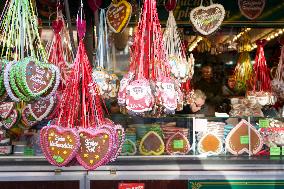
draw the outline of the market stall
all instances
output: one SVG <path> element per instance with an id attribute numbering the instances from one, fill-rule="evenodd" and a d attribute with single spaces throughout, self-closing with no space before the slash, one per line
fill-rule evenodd
<path id="1" fill-rule="evenodd" d="M 120 188 L 180 188 L 238 188 L 261 187 L 283 188 L 284 128 L 283 107 L 284 97 L 283 62 L 284 58 L 283 17 L 280 10 L 284 3 L 260 1 L 239 1 L 232 3 L 225 1 L 186 1 L 167 0 L 162 2 L 153 0 L 135 1 L 102 1 L 98 0 L 78 1 L 55 1 L 8 0 L 1 6 L 0 31 L 0 183 L 5 188 Z"/>

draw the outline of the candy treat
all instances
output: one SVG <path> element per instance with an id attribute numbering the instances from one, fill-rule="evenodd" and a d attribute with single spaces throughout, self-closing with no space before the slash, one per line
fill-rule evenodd
<path id="1" fill-rule="evenodd" d="M 108 130 L 104 129 L 93 130 L 89 129 L 79 129 L 80 141 L 81 144 L 79 154 L 78 152 L 76 158 L 81 165 L 85 168 L 91 170 L 95 169 L 100 166 L 108 162 L 113 152 L 113 147 L 114 143 L 113 142 L 112 135 Z"/>
<path id="2" fill-rule="evenodd" d="M 210 5 L 206 7 L 203 6 L 203 0 L 201 0 L 201 2 L 200 6 L 195 8 L 191 10 L 190 15 L 190 20 L 196 30 L 203 35 L 209 35 L 216 31 L 221 25 L 225 17 L 225 11 L 224 7 L 220 4 L 213 4 L 213 0 L 210 0 Z"/>
<path id="3" fill-rule="evenodd" d="M 116 3 L 112 3 L 108 8 L 106 15 L 107 15 L 106 17 L 108 25 L 113 32 L 118 33 L 123 32 L 123 31 L 127 26 L 130 20 L 132 11 L 132 7 L 130 3 L 125 0 L 123 0 Z"/>
<path id="4" fill-rule="evenodd" d="M 36 120 L 37 121 L 41 121 L 49 116 L 50 112 L 54 110 L 55 102 L 55 96 L 54 98 L 53 96 L 48 99 L 45 100 L 41 99 L 38 100 L 33 102 L 33 103 L 28 104 L 28 107 L 31 114 Z"/>
<path id="5" fill-rule="evenodd" d="M 248 1 L 244 0 L 238 0 L 238 5 L 240 10 L 242 14 L 243 15 L 247 18 L 251 20 L 253 20 L 259 17 L 263 11 L 265 6 L 265 0 L 252 0 Z"/>
<path id="6" fill-rule="evenodd" d="M 71 128 L 67 128 L 59 127 L 55 125 L 52 125 L 47 127 L 45 132 L 40 136 L 45 138 L 41 139 L 44 140 L 44 144 L 45 144 L 43 151 L 47 150 L 46 151 L 46 155 L 45 153 L 47 160 L 52 163 L 51 164 L 59 166 L 59 167 L 67 165 L 76 155 L 79 149 L 80 145 L 80 138 L 78 133 L 75 129 Z"/>
<path id="7" fill-rule="evenodd" d="M 13 127 L 19 120 L 19 112 L 15 109 L 13 109 L 13 110 L 6 119 L 1 120 L 0 122 L 0 126 L 2 126 L 7 129 L 9 129 Z"/>
<path id="8" fill-rule="evenodd" d="M 165 147 L 164 143 L 162 139 L 156 132 L 151 131 L 147 133 L 142 139 L 139 146 L 139 150 L 140 154 L 145 155 L 160 155 L 164 153 Z"/>
<path id="9" fill-rule="evenodd" d="M 198 152 L 201 154 L 212 155 L 218 155 L 222 153 L 223 151 L 223 144 L 220 138 L 214 134 L 208 133 L 209 134 L 205 134 L 199 141 L 197 147 Z"/>
<path id="10" fill-rule="evenodd" d="M 253 154 L 257 154 L 262 148 L 263 144 L 263 140 L 261 136 L 257 130 L 249 123 L 245 120 L 243 119 L 242 121 L 231 130 L 226 139 L 226 147 L 227 151 L 234 155 L 240 155 L 244 153 Z M 249 151 L 249 144 L 250 146 L 251 151 Z M 250 130 L 250 136 L 249 133 L 249 128 Z"/>
<path id="11" fill-rule="evenodd" d="M 166 145 L 166 152 L 171 155 L 178 154 L 184 155 L 188 153 L 190 149 L 190 145 L 188 139 L 187 140 L 186 136 L 179 132 L 178 132 L 174 134 L 167 140 Z"/>

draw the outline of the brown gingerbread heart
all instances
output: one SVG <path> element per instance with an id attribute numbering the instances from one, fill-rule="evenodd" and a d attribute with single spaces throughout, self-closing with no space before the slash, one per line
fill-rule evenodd
<path id="1" fill-rule="evenodd" d="M 128 24 L 131 17 L 132 9 L 132 5 L 125 0 L 121 0 L 123 1 L 120 1 L 116 4 L 112 3 L 108 9 L 106 15 L 107 13 L 107 17 L 106 17 L 108 25 L 113 32 L 118 33 L 122 32 L 126 27 Z"/>
<path id="2" fill-rule="evenodd" d="M 147 133 L 142 139 L 139 146 L 139 150 L 142 155 L 160 155 L 164 153 L 165 147 L 164 143 L 161 137 L 156 132 L 152 131 L 151 131 Z"/>
<path id="3" fill-rule="evenodd" d="M 95 130 L 91 129 L 79 129 L 80 141 L 81 145 L 79 150 L 76 156 L 76 158 L 81 165 L 85 168 L 89 170 L 93 170 L 100 166 L 105 164 L 109 162 L 112 154 L 112 149 L 113 143 L 112 136 L 109 130 L 99 128 Z"/>
<path id="4" fill-rule="evenodd" d="M 34 118 L 38 121 L 41 121 L 48 116 L 53 109 L 55 105 L 54 97 L 53 96 L 48 99 L 40 99 L 36 101 L 32 102 L 34 103 L 28 104 L 28 105 L 30 112 Z"/>
<path id="5" fill-rule="evenodd" d="M 76 155 L 79 149 L 80 145 L 80 138 L 78 133 L 77 130 L 69 128 L 63 128 L 55 125 L 51 125 L 46 128 L 45 132 L 40 133 L 42 134 L 41 139 L 46 140 L 42 143 L 46 145 L 46 148 L 42 150 L 44 151 L 45 149 L 46 154 L 45 154 L 47 159 L 51 164 L 59 166 L 64 166 L 68 164 Z"/>
<path id="6" fill-rule="evenodd" d="M 226 149 L 231 153 L 235 155 L 239 155 L 245 153 L 257 154 L 262 148 L 263 144 L 263 140 L 261 136 L 257 130 L 249 123 L 245 120 L 243 119 L 242 121 L 231 130 L 226 139 Z M 251 151 L 249 151 L 249 144 L 250 142 L 250 147 Z M 250 130 L 250 136 L 249 133 L 249 128 Z"/>
<path id="7" fill-rule="evenodd" d="M 238 0 L 238 5 L 241 12 L 245 17 L 251 20 L 253 20 L 260 16 L 264 9 L 266 1 L 264 0 Z"/>
<path id="8" fill-rule="evenodd" d="M 225 17 L 225 11 L 224 7 L 220 4 L 210 4 L 212 5 L 206 7 L 202 6 L 197 7 L 191 10 L 190 15 L 190 20 L 191 22 L 198 32 L 204 35 L 208 35 L 212 33 L 217 30 L 222 23 Z"/>
<path id="9" fill-rule="evenodd" d="M 178 132 L 177 132 L 168 139 L 166 145 L 166 150 L 168 154 L 186 154 L 188 153 L 190 149 L 190 145 L 188 140 L 182 133 Z"/>
<path id="10" fill-rule="evenodd" d="M 5 119 L 10 115 L 14 108 L 15 104 L 15 102 L 0 102 L 0 117 L 4 119 Z"/>
<path id="11" fill-rule="evenodd" d="M 221 139 L 214 134 L 208 133 L 202 137 L 198 143 L 197 148 L 199 153 L 202 154 L 213 155 L 217 155 L 221 153 L 222 153 L 223 149 L 223 145 Z"/>

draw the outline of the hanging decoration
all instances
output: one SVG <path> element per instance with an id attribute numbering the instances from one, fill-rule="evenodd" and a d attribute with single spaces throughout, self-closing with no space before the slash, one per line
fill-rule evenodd
<path id="1" fill-rule="evenodd" d="M 67 81 L 65 90 L 63 92 L 62 98 L 60 105 L 58 120 L 54 124 L 44 127 L 41 132 L 41 147 L 49 162 L 54 165 L 61 166 L 67 166 L 76 159 L 83 167 L 89 170 L 96 169 L 98 166 L 103 165 L 116 158 L 118 153 L 120 153 L 121 146 L 124 140 L 124 131 L 121 126 L 117 126 L 111 121 L 104 118 L 101 103 L 99 88 L 92 78 L 91 66 L 89 61 L 87 55 L 83 40 L 86 30 L 86 21 L 82 19 L 83 17 L 83 5 L 81 1 L 81 6 L 79 11 L 79 15 L 77 19 L 77 28 L 79 39 L 79 44 L 77 54 L 69 77 Z"/>
<path id="2" fill-rule="evenodd" d="M 195 8 L 191 10 L 190 15 L 190 20 L 196 30 L 203 35 L 209 35 L 216 31 L 219 28 L 223 21 L 225 17 L 225 10 L 222 4 L 214 4 L 212 0 L 210 0 L 210 6 L 204 7 L 203 4 L 203 0 L 201 0 L 201 2 L 200 6 Z"/>
<path id="3" fill-rule="evenodd" d="M 238 0 L 238 5 L 241 12 L 245 17 L 251 20 L 253 20 L 259 17 L 263 11 L 265 6 L 266 0 L 248 0 L 250 1 L 242 0 Z"/>
<path id="4" fill-rule="evenodd" d="M 272 105 L 276 102 L 275 97 L 272 93 L 271 83 L 270 74 L 270 69 L 267 67 L 266 60 L 264 53 L 264 45 L 265 47 L 267 41 L 265 40 L 257 40 L 256 43 L 258 47 L 257 50 L 255 59 L 255 63 L 253 67 L 254 73 L 254 78 L 253 82 L 252 91 L 247 91 L 247 95 L 251 97 L 254 96 L 259 104 L 263 106 L 266 105 Z"/>
<path id="5" fill-rule="evenodd" d="M 0 31 L 4 34 L 1 43 L 1 57 L 10 60 L 14 60 L 14 62 L 0 61 L 6 65 L 2 66 L 1 77 L 4 78 L 4 83 L 5 89 L 8 95 L 12 100 L 17 102 L 22 101 L 26 101 L 26 102 L 34 100 L 40 97 L 44 97 L 48 98 L 56 92 L 60 78 L 59 69 L 53 65 L 47 64 L 47 59 L 45 51 L 40 41 L 38 30 L 38 20 L 35 14 L 32 3 L 28 0 L 24 0 L 20 3 L 15 0 L 11 0 L 7 6 L 6 12 L 2 16 Z M 1 96 L 3 95 L 3 89 L 0 90 Z"/>
<path id="6" fill-rule="evenodd" d="M 132 7 L 130 3 L 125 0 L 122 0 L 117 3 L 114 3 L 114 2 L 109 6 L 107 11 L 106 14 L 107 15 L 106 17 L 109 28 L 115 33 L 121 33 L 127 26 L 130 20 L 132 12 Z"/>
<path id="7" fill-rule="evenodd" d="M 145 0 L 143 9 L 134 38 L 134 42 L 131 48 L 130 66 L 129 71 L 123 78 L 120 84 L 120 87 L 118 95 L 118 101 L 121 106 L 123 111 L 127 110 L 128 113 L 146 116 L 160 116 L 165 113 L 168 114 L 174 113 L 177 107 L 178 93 L 176 90 L 179 88 L 178 83 L 175 79 L 170 77 L 170 68 L 163 42 L 160 23 L 158 17 L 156 6 L 156 1 Z"/>
<path id="8" fill-rule="evenodd" d="M 272 89 L 274 93 L 278 96 L 276 97 L 282 101 L 284 101 L 284 68 L 284 44 L 282 39 L 281 41 L 281 46 L 282 44 L 281 50 L 281 54 L 279 60 L 278 67 L 277 65 L 276 73 L 274 79 L 273 78 L 271 85 L 272 83 Z"/>
<path id="9" fill-rule="evenodd" d="M 165 3 L 165 7 L 167 11 L 172 11 L 176 8 L 177 2 L 177 0 L 165 0 L 164 3 Z"/>
<path id="10" fill-rule="evenodd" d="M 244 92 L 251 87 L 251 83 L 253 78 L 253 70 L 249 53 L 250 49 L 251 51 L 251 47 L 250 40 L 248 34 L 244 34 L 240 40 L 239 41 L 238 51 L 240 52 L 239 59 L 238 57 L 236 68 L 235 66 L 234 75 L 237 82 L 236 89 L 239 91 Z"/>
<path id="11" fill-rule="evenodd" d="M 102 98 L 113 98 L 117 96 L 118 88 L 117 84 L 118 78 L 115 74 L 107 70 L 110 70 L 111 64 L 110 51 L 108 34 L 108 30 L 106 20 L 105 10 L 102 9 L 100 12 L 99 37 L 98 42 L 98 46 L 96 56 L 96 64 L 94 67 L 92 75 L 94 82 L 96 82 L 99 87 L 100 94 L 104 97 Z"/>
<path id="12" fill-rule="evenodd" d="M 73 54 L 69 35 L 64 18 L 62 11 L 60 8 L 61 6 L 60 1 L 57 6 L 56 20 L 52 21 L 52 27 L 54 34 L 53 39 L 47 44 L 46 49 L 48 53 L 48 61 L 53 64 L 60 68 L 61 82 L 61 88 L 63 89 L 69 74 L 70 70 L 72 66 L 71 62 L 73 61 Z"/>
<path id="13" fill-rule="evenodd" d="M 167 53 L 169 57 L 169 62 L 171 70 L 171 74 L 181 82 L 185 82 L 187 79 L 191 79 L 193 75 L 194 69 L 194 59 L 192 53 L 190 56 L 190 60 L 187 60 L 184 47 L 181 40 L 179 33 L 177 30 L 177 27 L 175 19 L 172 11 L 169 11 L 169 16 L 163 38 L 164 40 L 165 46 L 167 50 Z"/>

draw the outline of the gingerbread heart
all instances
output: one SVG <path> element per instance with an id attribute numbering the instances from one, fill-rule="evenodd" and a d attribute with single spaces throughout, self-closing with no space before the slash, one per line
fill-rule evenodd
<path id="1" fill-rule="evenodd" d="M 182 133 L 178 132 L 177 132 L 168 139 L 166 145 L 166 151 L 167 153 L 172 155 L 175 154 L 183 154 L 183 155 L 188 153 L 190 149 L 190 145 L 188 140 Z"/>
<path id="2" fill-rule="evenodd" d="M 8 117 L 13 110 L 15 105 L 15 102 L 0 102 L 0 118 L 4 119 L 8 118 Z"/>
<path id="3" fill-rule="evenodd" d="M 53 109 L 55 105 L 54 97 L 49 98 L 51 99 L 40 99 L 28 105 L 30 112 L 34 118 L 38 121 L 40 121 L 47 117 Z"/>
<path id="4" fill-rule="evenodd" d="M 76 156 L 76 158 L 81 165 L 85 168 L 89 170 L 93 170 L 100 166 L 105 164 L 109 162 L 112 151 L 113 141 L 111 133 L 108 130 L 104 129 L 98 129 L 94 130 L 90 129 L 79 129 L 80 141 L 81 145 L 78 152 Z"/>
<path id="5" fill-rule="evenodd" d="M 22 111 L 22 121 L 25 127 L 27 127 L 24 129 L 28 129 L 33 126 L 37 124 L 38 122 L 33 116 L 30 111 L 28 107 L 29 106 L 25 106 L 23 110 Z"/>
<path id="6" fill-rule="evenodd" d="M 136 154 L 137 153 L 137 149 L 136 145 L 132 140 L 128 139 L 127 138 L 124 142 L 120 155 L 125 156 L 131 156 Z"/>
<path id="7" fill-rule="evenodd" d="M 126 27 L 128 24 L 130 20 L 132 11 L 132 7 L 130 3 L 129 3 L 125 0 L 121 0 L 123 1 L 120 1 L 116 4 L 112 3 L 108 9 L 106 15 L 107 13 L 107 17 L 106 17 L 108 25 L 113 32 L 118 33 L 122 32 Z"/>
<path id="8" fill-rule="evenodd" d="M 202 6 L 197 7 L 191 10 L 190 15 L 190 20 L 191 22 L 198 32 L 204 35 L 208 35 L 213 33 L 213 32 L 217 30 L 222 23 L 224 19 L 225 15 L 225 11 L 224 7 L 220 4 L 210 4 L 212 5 L 206 7 Z"/>
<path id="9" fill-rule="evenodd" d="M 142 155 L 160 155 L 164 153 L 165 147 L 164 143 L 162 139 L 156 132 L 152 131 L 151 131 L 147 133 L 142 139 L 139 146 L 139 150 Z"/>
<path id="10" fill-rule="evenodd" d="M 114 151 L 114 154 L 112 158 L 111 157 L 111 161 L 115 161 L 118 156 L 120 153 L 122 149 L 122 147 L 124 143 L 125 139 L 125 135 L 124 128 L 120 125 L 115 125 L 115 132 L 116 130 L 115 134 L 117 135 L 116 138 L 118 139 L 117 144 L 116 151 Z"/>
<path id="11" fill-rule="evenodd" d="M 250 1 L 244 0 L 238 0 L 238 5 L 241 12 L 245 17 L 251 20 L 253 20 L 260 16 L 264 9 L 266 1 L 264 0 L 248 0 Z"/>
<path id="12" fill-rule="evenodd" d="M 239 155 L 245 153 L 257 154 L 262 148 L 263 144 L 263 140 L 261 136 L 257 130 L 249 123 L 245 120 L 243 119 L 242 121 L 231 130 L 226 139 L 226 149 L 231 153 L 235 155 Z M 249 149 L 249 144 L 250 146 L 251 152 Z M 250 136 L 249 133 L 249 128 L 250 130 Z"/>
<path id="13" fill-rule="evenodd" d="M 7 118 L 1 121 L 0 122 L 0 127 L 1 125 L 7 129 L 9 129 L 17 123 L 18 119 L 18 115 L 19 115 L 17 110 L 14 109 Z"/>
<path id="14" fill-rule="evenodd" d="M 42 149 L 47 151 L 46 157 L 49 162 L 54 165 L 60 166 L 60 167 L 68 164 L 76 155 L 79 149 L 80 145 L 80 138 L 78 133 L 77 130 L 69 128 L 64 128 L 53 125 L 47 127 L 45 135 L 43 136 L 45 141 L 46 149 Z"/>
<path id="15" fill-rule="evenodd" d="M 24 91 L 28 95 L 37 97 L 43 94 L 48 91 L 48 89 L 52 87 L 53 81 L 53 80 L 55 76 L 54 70 L 50 69 L 50 65 L 46 64 L 41 64 L 41 67 L 40 65 L 35 63 L 36 61 L 30 58 L 26 58 L 25 60 L 24 58 L 24 67 L 25 77 L 23 82 L 25 87 L 21 90 Z"/>
<path id="16" fill-rule="evenodd" d="M 197 147 L 198 151 L 200 154 L 213 155 L 217 155 L 222 153 L 223 149 L 223 145 L 221 139 L 214 134 L 208 133 L 202 137 L 198 143 Z"/>

